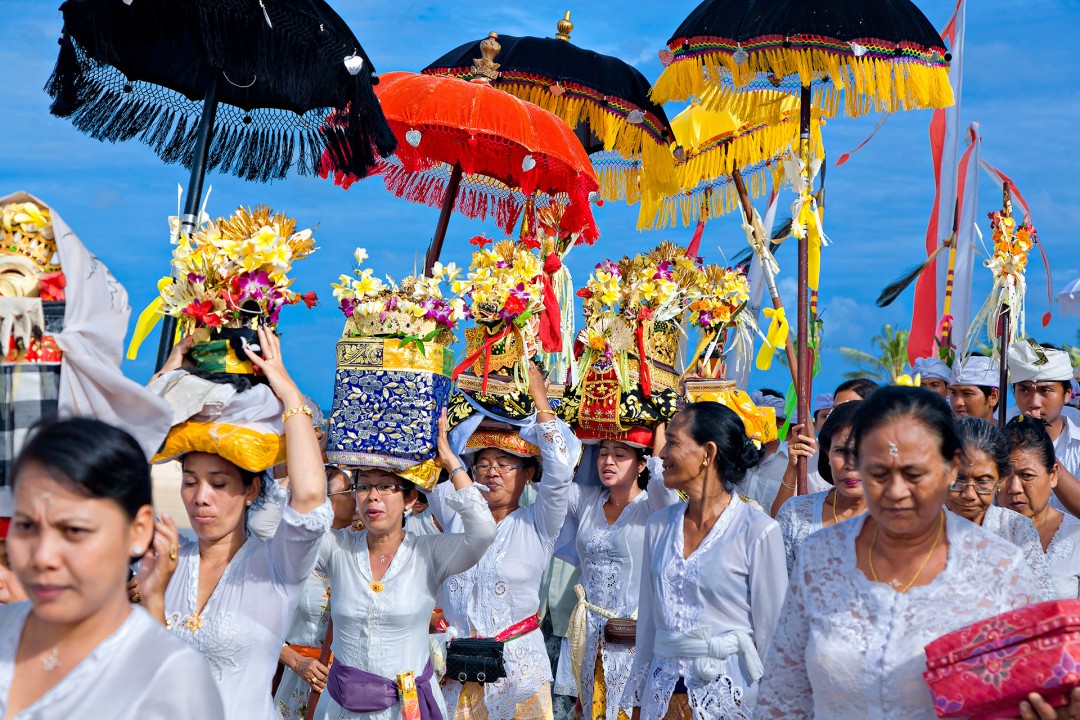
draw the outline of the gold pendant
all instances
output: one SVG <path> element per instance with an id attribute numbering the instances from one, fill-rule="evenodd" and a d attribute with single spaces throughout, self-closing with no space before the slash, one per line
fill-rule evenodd
<path id="1" fill-rule="evenodd" d="M 374 581 L 370 583 L 371 589 L 376 593 L 381 593 L 384 589 L 384 584 L 378 581 Z"/>

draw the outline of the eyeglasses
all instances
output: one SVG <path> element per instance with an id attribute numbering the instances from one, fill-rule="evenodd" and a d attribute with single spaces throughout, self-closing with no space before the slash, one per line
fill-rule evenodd
<path id="1" fill-rule="evenodd" d="M 504 475 L 512 470 L 521 468 L 525 466 L 524 464 L 506 464 L 502 463 L 494 464 L 482 463 L 473 466 L 473 470 L 479 474 L 486 474 L 492 470 L 500 475 Z"/>
<path id="2" fill-rule="evenodd" d="M 966 481 L 956 480 L 950 485 L 950 489 L 954 492 L 963 492 L 968 486 L 972 486 L 978 495 L 992 495 L 997 491 L 998 483 L 991 481 L 982 480 L 972 481 Z"/>
<path id="3" fill-rule="evenodd" d="M 354 486 L 348 486 L 344 489 L 336 492 L 328 492 L 326 497 L 330 497 L 338 495 L 352 494 L 354 491 Z"/>
<path id="4" fill-rule="evenodd" d="M 352 488 L 355 493 L 360 496 L 365 496 L 369 495 L 373 489 L 377 491 L 380 496 L 391 494 L 404 491 L 404 486 L 394 483 L 381 483 L 373 485 L 364 483 L 357 483 Z"/>

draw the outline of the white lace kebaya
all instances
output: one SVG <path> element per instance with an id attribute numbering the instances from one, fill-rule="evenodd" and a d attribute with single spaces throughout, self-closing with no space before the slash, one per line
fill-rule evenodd
<path id="1" fill-rule="evenodd" d="M 479 490 L 473 485 L 453 492 L 446 499 L 447 506 L 456 512 L 463 529 L 462 533 L 419 534 L 407 533 L 381 580 L 374 584 L 367 544 L 367 532 L 333 531 L 323 538 L 317 567 L 327 572 L 332 587 L 333 647 L 336 662 L 396 681 L 399 674 L 412 671 L 419 678 L 431 659 L 428 628 L 438 589 L 445 579 L 474 565 L 488 548 L 495 534 L 495 522 Z M 402 717 L 400 702 L 384 710 L 368 713 L 355 713 L 344 709 L 325 692 L 319 702 L 316 716 L 325 720 L 393 720 Z M 436 678 L 432 678 L 432 694 L 444 717 L 449 719 Z"/>
<path id="2" fill-rule="evenodd" d="M 986 508 L 981 527 L 986 530 L 1012 543 L 1020 549 L 1038 581 L 1040 599 L 1047 600 L 1059 597 L 1051 577 L 1047 555 L 1043 550 L 1038 532 L 1031 520 L 1017 512 L 995 505 L 991 505 Z M 1073 564 L 1073 594 L 1067 597 L 1076 597 L 1076 574 L 1080 571 L 1080 567 Z"/>
<path id="3" fill-rule="evenodd" d="M 520 432 L 522 439 L 540 446 L 543 472 L 535 504 L 514 511 L 498 523 L 494 542 L 474 568 L 446 580 L 439 593 L 439 604 L 449 625 L 458 636 L 491 637 L 539 612 L 541 579 L 552 557 L 556 541 L 565 518 L 570 484 L 581 445 L 569 427 L 559 419 L 523 427 Z M 541 632 L 535 631 L 505 643 L 504 654 L 507 678 L 484 685 L 485 703 L 490 720 L 509 720 L 514 717 L 517 704 L 528 700 L 552 680 L 551 667 Z M 460 682 L 446 679 L 443 689 L 450 717 L 454 716 L 462 686 Z M 461 518 L 441 518 L 440 523 L 449 531 L 456 531 Z"/>
<path id="4" fill-rule="evenodd" d="M 787 586 L 783 544 L 779 527 L 773 520 L 735 495 L 698 548 L 684 559 L 684 504 L 674 505 L 653 514 L 646 525 L 636 652 L 632 672 L 624 692 L 624 704 L 641 707 L 641 720 L 662 720 L 680 677 L 686 684 L 688 704 L 696 720 L 749 720 L 753 715 L 762 657 L 771 642 Z"/>
<path id="5" fill-rule="evenodd" d="M 207 660 L 222 697 L 228 720 L 248 720 L 274 718 L 276 714 L 270 689 L 284 637 L 291 624 L 302 585 L 315 567 L 320 540 L 332 525 L 333 511 L 329 500 L 302 516 L 288 504 L 284 507 L 282 519 L 274 536 L 268 542 L 249 538 L 228 564 L 202 611 L 198 611 L 199 548 L 197 541 L 181 538 L 177 568 L 165 592 L 165 617 L 169 629 L 201 653 Z"/>
<path id="6" fill-rule="evenodd" d="M 664 486 L 662 464 L 659 458 L 648 457 L 649 481 L 648 489 L 638 494 L 622 511 L 614 523 L 608 523 L 603 507 L 611 494 L 605 487 L 571 484 L 567 519 L 559 542 L 572 540 L 573 553 L 558 553 L 562 559 L 579 564 L 583 589 L 588 603 L 621 618 L 637 617 L 646 522 L 653 512 L 680 502 L 678 493 Z M 586 616 L 586 639 L 581 674 L 580 707 L 592 709 L 595 666 L 598 650 L 602 658 L 606 691 L 607 717 L 616 718 L 620 709 L 630 716 L 632 707 L 622 703 L 624 687 L 630 673 L 634 657 L 634 646 L 609 644 L 604 641 L 605 616 L 588 609 Z M 556 687 L 573 686 L 573 675 L 568 663 L 560 663 Z"/>
<path id="7" fill-rule="evenodd" d="M 965 625 L 1038 601 L 1037 580 L 1016 546 L 947 511 L 944 531 L 948 544 L 946 568 L 929 583 L 899 594 L 890 584 L 870 581 L 856 565 L 855 541 L 869 516 L 865 515 L 825 528 L 806 540 L 799 553 L 778 627 L 765 660 L 765 675 L 754 720 L 862 719 L 885 720 L 932 720 L 936 718 L 931 696 L 922 674 L 926 668 L 925 644 Z"/>
<path id="8" fill-rule="evenodd" d="M 1046 549 L 1046 559 L 1055 593 L 1054 597 L 1066 599 L 1080 597 L 1080 543 L 1077 542 L 1080 537 L 1080 520 L 1064 510 L 1061 524 Z"/>
<path id="9" fill-rule="evenodd" d="M 775 518 L 781 529 L 785 547 L 787 572 L 790 574 L 793 569 L 799 548 L 807 537 L 823 528 L 822 516 L 829 489 L 821 492 L 793 497 L 785 502 Z"/>

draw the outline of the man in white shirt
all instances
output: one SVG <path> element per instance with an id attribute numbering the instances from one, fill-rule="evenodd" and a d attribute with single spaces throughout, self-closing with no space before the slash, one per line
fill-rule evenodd
<path id="1" fill-rule="evenodd" d="M 1080 514 L 1080 482 L 1076 479 L 1080 471 L 1080 427 L 1062 411 L 1071 396 L 1073 371 L 1068 353 L 1049 345 L 1041 345 L 1029 338 L 1014 343 L 1009 349 L 1009 368 L 1014 397 L 1021 413 L 1044 420 L 1047 424 L 1047 430 L 1054 443 L 1055 454 L 1059 465 L 1059 476 L 1053 499 L 1059 501 L 1063 509 L 1075 515 Z"/>
<path id="2" fill-rule="evenodd" d="M 995 412 L 1000 399 L 1000 367 L 991 358 L 973 355 L 962 361 L 957 360 L 952 369 L 950 381 L 951 388 L 950 403 L 956 417 L 972 417 L 996 423 Z"/>
<path id="3" fill-rule="evenodd" d="M 915 359 L 912 372 L 920 378 L 920 386 L 938 394 L 944 398 L 948 398 L 950 393 L 950 381 L 951 375 L 949 366 L 939 358 L 933 357 L 924 357 Z"/>

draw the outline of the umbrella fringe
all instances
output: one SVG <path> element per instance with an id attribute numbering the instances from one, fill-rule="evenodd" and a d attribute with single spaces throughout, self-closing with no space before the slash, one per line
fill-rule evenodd
<path id="1" fill-rule="evenodd" d="M 700 186 L 691 191 L 683 192 L 673 196 L 659 197 L 644 194 L 640 202 L 637 228 L 641 230 L 649 230 L 676 227 L 679 222 L 685 227 L 697 222 L 702 215 L 703 207 L 708 218 L 715 218 L 737 209 L 740 205 L 739 193 L 728 175 L 721 174 L 704 186 Z M 759 198 L 767 194 L 772 183 L 776 183 L 783 176 L 783 167 L 778 163 L 764 163 L 753 167 L 741 168 L 750 198 Z"/>
<path id="2" fill-rule="evenodd" d="M 650 91 L 650 99 L 659 103 L 705 95 L 708 90 L 736 106 L 735 113 L 743 112 L 744 106 L 755 103 L 752 93 L 708 83 L 704 77 L 731 77 L 736 89 L 743 87 L 760 75 L 774 75 L 784 78 L 797 75 L 801 84 L 819 84 L 826 77 L 832 85 L 823 89 L 815 88 L 815 104 L 831 116 L 838 109 L 840 89 L 844 90 L 844 111 L 850 117 L 858 117 L 872 111 L 893 112 L 910 109 L 947 107 L 953 103 L 953 93 L 948 77 L 948 64 L 935 58 L 936 53 L 921 52 L 918 46 L 861 38 L 864 54 L 856 57 L 846 41 L 833 49 L 801 47 L 751 50 L 742 64 L 736 63 L 726 45 L 735 48 L 735 42 L 722 41 L 724 49 L 716 49 L 716 39 L 711 39 L 712 49 L 683 53 L 663 71 Z M 678 40 L 671 44 L 681 52 L 684 41 Z M 807 41 L 836 42 L 820 38 L 806 38 Z"/>

